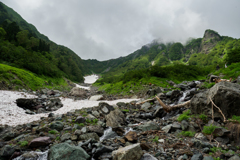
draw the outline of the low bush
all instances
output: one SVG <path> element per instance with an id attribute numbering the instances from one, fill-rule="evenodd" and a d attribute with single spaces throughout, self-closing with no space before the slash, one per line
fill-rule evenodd
<path id="1" fill-rule="evenodd" d="M 208 126 L 204 126 L 203 130 L 201 131 L 204 133 L 208 135 L 211 135 L 214 131 L 214 130 L 219 127 L 212 125 Z"/>
<path id="2" fill-rule="evenodd" d="M 186 111 L 177 118 L 177 119 L 180 123 L 182 120 L 187 120 L 191 117 L 188 115 L 192 112 L 189 110 Z"/>

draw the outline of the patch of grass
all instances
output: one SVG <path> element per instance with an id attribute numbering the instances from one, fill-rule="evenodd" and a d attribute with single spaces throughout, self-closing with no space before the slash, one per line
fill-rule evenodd
<path id="1" fill-rule="evenodd" d="M 186 137 L 194 137 L 195 133 L 196 132 L 188 131 L 183 131 L 178 134 L 185 136 Z"/>
<path id="2" fill-rule="evenodd" d="M 52 130 L 47 133 L 51 134 L 56 134 L 60 133 L 56 130 Z"/>
<path id="3" fill-rule="evenodd" d="M 177 119 L 180 123 L 182 120 L 187 120 L 191 117 L 189 115 L 191 112 L 191 110 L 188 110 L 186 111 L 177 118 Z"/>
<path id="4" fill-rule="evenodd" d="M 152 142 L 159 143 L 158 139 L 159 141 L 159 136 L 155 136 L 155 138 L 151 140 L 154 141 Z"/>
<path id="5" fill-rule="evenodd" d="M 208 82 L 204 82 L 204 85 L 201 87 L 204 88 L 208 89 L 214 86 L 215 84 L 215 82 L 210 83 Z"/>
<path id="6" fill-rule="evenodd" d="M 80 123 L 76 125 L 83 127 L 84 125 L 84 123 Z"/>
<path id="7" fill-rule="evenodd" d="M 125 112 L 129 112 L 129 109 L 121 109 L 121 111 Z"/>
<path id="8" fill-rule="evenodd" d="M 28 145 L 28 141 L 21 141 L 17 143 L 22 147 L 24 147 Z"/>
<path id="9" fill-rule="evenodd" d="M 219 127 L 212 125 L 208 126 L 204 126 L 203 130 L 201 131 L 204 133 L 208 135 L 211 135 L 214 131 L 214 130 Z"/>
<path id="10" fill-rule="evenodd" d="M 207 116 L 205 114 L 201 114 L 200 116 L 199 114 L 199 118 L 204 122 L 208 121 L 207 120 Z"/>
<path id="11" fill-rule="evenodd" d="M 22 86 L 23 84 L 21 80 L 16 79 L 12 80 L 12 82 L 13 84 Z"/>
<path id="12" fill-rule="evenodd" d="M 232 121 L 230 120 L 237 121 L 240 123 L 240 116 L 233 115 L 231 119 L 228 120 Z"/>
<path id="13" fill-rule="evenodd" d="M 86 119 L 86 122 L 93 125 L 96 125 L 98 121 L 98 119 L 92 119 L 94 120 Z"/>
<path id="14" fill-rule="evenodd" d="M 60 136 L 57 136 L 55 140 L 58 141 L 60 140 Z"/>

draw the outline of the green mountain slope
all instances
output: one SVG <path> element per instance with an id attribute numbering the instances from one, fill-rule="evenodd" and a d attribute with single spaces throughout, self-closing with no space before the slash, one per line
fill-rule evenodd
<path id="1" fill-rule="evenodd" d="M 4 61 L 18 67 L 23 68 L 30 70 L 35 73 L 40 74 L 46 74 L 45 72 L 37 70 L 43 70 L 41 67 L 47 64 L 50 65 L 47 69 L 51 70 L 51 68 L 55 70 L 59 75 L 57 76 L 62 75 L 74 81 L 83 82 L 83 75 L 90 74 L 92 73 L 91 70 L 84 66 L 83 61 L 80 57 L 67 47 L 59 45 L 51 41 L 44 35 L 39 32 L 36 27 L 31 24 L 27 22 L 17 13 L 12 9 L 8 7 L 0 1 L 0 26 L 6 31 L 6 35 L 2 38 L 2 44 L 4 40 L 4 44 L 9 49 L 3 48 L 3 44 L 1 45 L 0 52 L 1 56 L 0 61 Z M 29 56 L 33 54 L 31 60 L 25 62 L 24 65 L 20 63 L 13 58 L 8 59 L 7 57 L 13 57 L 17 54 L 12 53 L 19 49 L 24 49 L 25 54 L 19 53 L 17 58 L 24 59 Z M 17 37 L 17 35 L 24 40 L 26 40 L 26 43 L 22 43 Z M 38 65 L 37 69 L 32 69 L 34 64 Z M 41 63 L 37 64 L 37 59 L 40 59 Z M 48 73 L 55 77 L 54 74 Z M 31 42 L 32 46 L 28 44 Z"/>

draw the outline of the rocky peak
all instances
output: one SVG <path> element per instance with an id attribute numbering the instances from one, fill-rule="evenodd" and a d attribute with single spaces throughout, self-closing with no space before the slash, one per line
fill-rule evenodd
<path id="1" fill-rule="evenodd" d="M 205 31 L 202 41 L 201 45 L 200 49 L 201 47 L 200 52 L 203 53 L 208 54 L 213 47 L 217 44 L 217 42 L 221 40 L 221 36 L 215 31 L 209 29 Z"/>

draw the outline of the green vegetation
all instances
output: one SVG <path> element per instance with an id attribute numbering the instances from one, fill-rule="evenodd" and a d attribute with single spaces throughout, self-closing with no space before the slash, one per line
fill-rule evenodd
<path id="1" fill-rule="evenodd" d="M 24 147 L 28 145 L 28 141 L 21 141 L 17 143 L 22 147 Z"/>
<path id="2" fill-rule="evenodd" d="M 240 116 L 233 115 L 231 119 L 228 120 L 232 121 L 230 120 L 237 121 L 240 123 Z"/>
<path id="3" fill-rule="evenodd" d="M 93 125 L 96 125 L 98 121 L 98 119 L 92 119 L 94 120 L 86 119 L 86 122 Z"/>
<path id="4" fill-rule="evenodd" d="M 56 134 L 60 133 L 56 130 L 52 130 L 47 133 L 51 134 Z"/>
<path id="5" fill-rule="evenodd" d="M 182 135 L 186 137 L 194 137 L 195 133 L 196 132 L 188 131 L 183 131 L 179 133 L 181 134 L 179 135 Z"/>
<path id="6" fill-rule="evenodd" d="M 214 131 L 217 127 L 218 129 L 218 127 L 211 124 L 210 126 L 204 126 L 203 130 L 201 131 L 204 133 L 208 135 L 211 135 Z"/>
<path id="7" fill-rule="evenodd" d="M 215 84 L 215 82 L 210 83 L 208 82 L 204 82 L 204 85 L 201 87 L 204 88 L 208 89 L 214 86 Z"/>
<path id="8" fill-rule="evenodd" d="M 207 116 L 205 114 L 201 114 L 200 116 L 199 114 L 199 118 L 204 122 L 208 121 L 207 120 Z"/>
<path id="9" fill-rule="evenodd" d="M 20 88 L 28 88 L 34 90 L 40 89 L 43 88 L 48 88 L 52 89 L 53 88 L 61 90 L 64 89 L 68 89 L 69 87 L 66 81 L 62 78 L 55 78 L 43 76 L 39 76 L 29 71 L 28 71 L 21 69 L 16 68 L 8 65 L 2 64 L 0 64 L 0 81 L 4 81 L 9 85 L 15 84 L 14 85 L 19 87 Z M 48 82 L 51 82 L 51 84 L 46 83 Z"/>
<path id="10" fill-rule="evenodd" d="M 159 141 L 159 136 L 155 136 L 155 138 L 151 140 L 154 141 L 152 142 L 159 143 L 158 139 Z"/>
<path id="11" fill-rule="evenodd" d="M 125 112 L 129 112 L 129 109 L 121 109 L 121 111 Z"/>
<path id="12" fill-rule="evenodd" d="M 180 122 L 184 120 L 188 120 L 190 118 L 189 114 L 191 113 L 191 110 L 188 110 L 186 111 L 177 118 L 178 121 Z"/>

